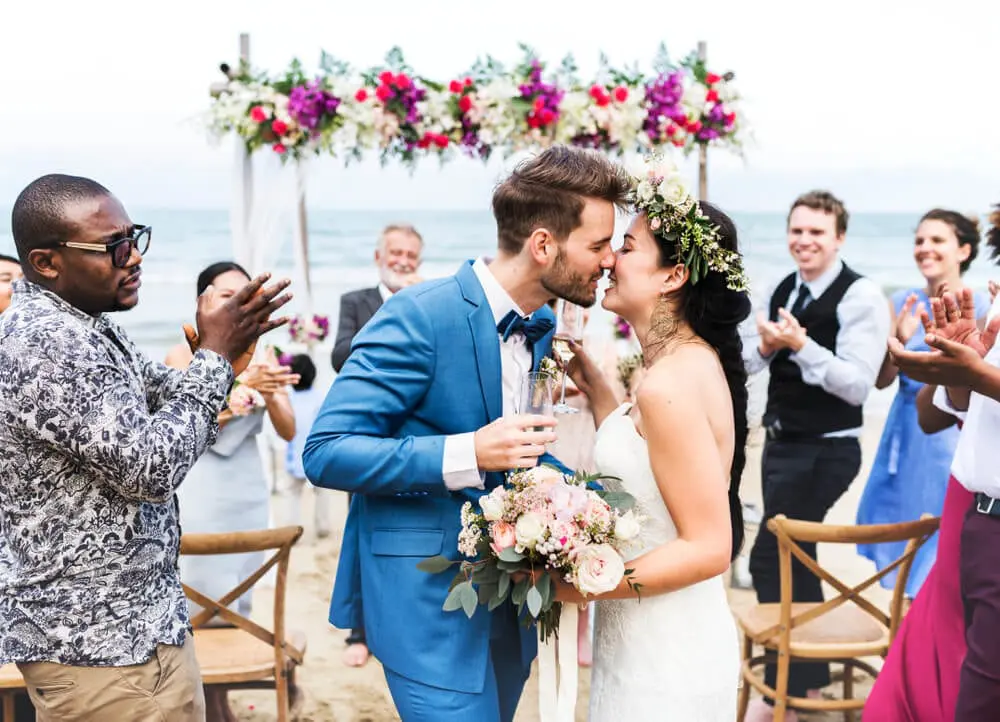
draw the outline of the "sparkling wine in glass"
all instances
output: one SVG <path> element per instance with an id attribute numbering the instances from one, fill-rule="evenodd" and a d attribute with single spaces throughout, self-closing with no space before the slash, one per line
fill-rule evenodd
<path id="1" fill-rule="evenodd" d="M 529 372 L 523 376 L 519 398 L 517 413 L 552 416 L 554 408 L 553 403 L 555 392 L 555 379 L 550 374 L 543 372 Z M 544 431 L 546 427 L 533 427 L 534 431 Z"/>
<path id="2" fill-rule="evenodd" d="M 584 327 L 584 308 L 580 306 L 564 300 L 558 300 L 556 307 L 556 328 L 552 347 L 554 353 L 565 368 L 574 355 L 570 347 L 570 341 L 574 341 L 578 344 L 582 343 Z M 562 375 L 561 393 L 559 402 L 553 406 L 553 410 L 558 413 L 574 414 L 580 411 L 565 403 L 566 386 L 568 374 L 564 371 Z"/>

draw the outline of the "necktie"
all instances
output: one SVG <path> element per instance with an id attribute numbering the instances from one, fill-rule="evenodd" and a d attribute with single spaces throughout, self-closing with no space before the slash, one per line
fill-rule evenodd
<path id="1" fill-rule="evenodd" d="M 791 309 L 791 315 L 798 317 L 811 299 L 811 295 L 808 287 L 803 282 L 799 287 L 796 299 Z"/>
<path id="2" fill-rule="evenodd" d="M 533 345 L 550 331 L 554 325 L 550 319 L 537 317 L 523 318 L 512 309 L 497 325 L 497 330 L 503 341 L 507 341 L 512 334 L 520 332 L 524 334 L 527 342 Z"/>

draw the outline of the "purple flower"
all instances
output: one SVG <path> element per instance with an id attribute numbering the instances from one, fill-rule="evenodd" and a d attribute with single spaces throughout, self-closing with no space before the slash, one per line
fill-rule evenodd
<path id="1" fill-rule="evenodd" d="M 289 95 L 288 111 L 291 116 L 299 125 L 310 130 L 314 134 L 318 133 L 324 121 L 331 119 L 335 116 L 341 102 L 338 98 L 321 87 L 320 81 L 314 80 L 303 86 L 297 86 L 292 89 Z"/>

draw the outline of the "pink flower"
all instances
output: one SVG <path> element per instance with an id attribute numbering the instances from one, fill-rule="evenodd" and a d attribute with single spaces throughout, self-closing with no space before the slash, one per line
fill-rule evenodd
<path id="1" fill-rule="evenodd" d="M 253 121 L 258 123 L 262 122 L 266 120 L 268 116 L 267 114 L 261 106 L 254 106 L 250 112 L 250 116 Z"/>
<path id="2" fill-rule="evenodd" d="M 501 521 L 497 521 L 492 523 L 490 527 L 491 547 L 498 556 L 504 549 L 515 546 L 516 541 L 516 533 L 514 525 Z"/>
<path id="3" fill-rule="evenodd" d="M 553 486 L 548 493 L 554 515 L 557 519 L 570 520 L 586 511 L 588 504 L 588 496 L 585 488 L 563 484 Z"/>
<path id="4" fill-rule="evenodd" d="M 575 555 L 575 560 L 574 584 L 579 591 L 585 595 L 606 593 L 616 588 L 623 578 L 625 570 L 623 558 L 611 545 L 599 544 L 585 547 L 579 550 Z"/>
<path id="5" fill-rule="evenodd" d="M 584 516 L 587 524 L 598 524 L 603 527 L 609 524 L 611 520 L 611 509 L 609 505 L 595 494 L 590 497 Z"/>
<path id="6" fill-rule="evenodd" d="M 574 547 L 578 540 L 577 536 L 579 531 L 576 525 L 570 522 L 559 520 L 554 520 L 549 526 L 551 538 L 554 541 L 564 550 Z"/>

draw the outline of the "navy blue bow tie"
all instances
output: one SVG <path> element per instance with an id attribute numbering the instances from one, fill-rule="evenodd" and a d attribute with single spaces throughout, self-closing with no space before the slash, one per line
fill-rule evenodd
<path id="1" fill-rule="evenodd" d="M 497 325 L 497 329 L 503 341 L 507 341 L 512 334 L 522 332 L 529 344 L 534 344 L 552 330 L 554 323 L 550 319 L 536 316 L 526 319 L 512 309 Z"/>

